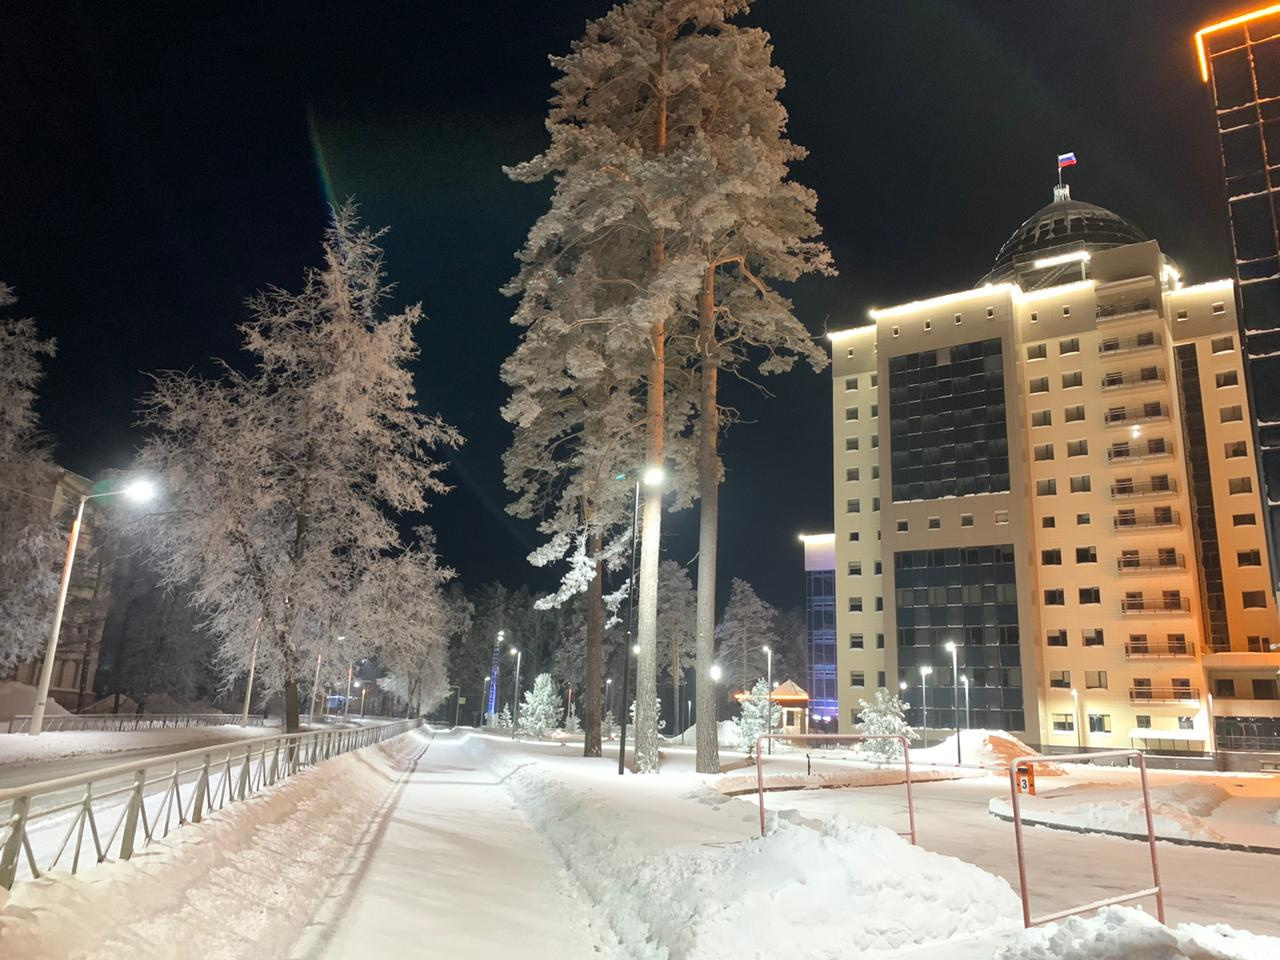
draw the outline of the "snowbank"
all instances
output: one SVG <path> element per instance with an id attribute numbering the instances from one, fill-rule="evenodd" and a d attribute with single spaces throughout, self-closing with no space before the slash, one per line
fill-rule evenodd
<path id="1" fill-rule="evenodd" d="M 16 716 L 31 715 L 34 709 L 37 688 L 14 681 L 2 681 L 0 685 L 0 721 L 7 721 Z M 51 699 L 46 704 L 46 716 L 65 716 L 69 712 Z"/>
<path id="2" fill-rule="evenodd" d="M 1041 755 L 1014 736 L 1003 730 L 975 729 L 960 731 L 961 764 L 987 769 L 1008 771 L 1011 762 L 1020 757 Z M 956 735 L 952 734 L 940 743 L 923 749 L 912 749 L 911 756 L 913 763 L 956 764 Z M 1064 773 L 1060 767 L 1046 764 L 1036 766 L 1036 776 L 1056 776 Z"/>
<path id="3" fill-rule="evenodd" d="M 117 960 L 171 960 L 176 957 L 215 957 L 226 960 L 290 956 L 290 948 L 327 892 L 325 880 L 346 863 L 360 830 L 379 810 L 404 768 L 422 748 L 425 739 L 416 732 L 329 760 L 288 780 L 270 792 L 215 813 L 199 826 L 182 830 L 150 846 L 132 860 L 101 865 L 81 877 L 58 875 L 18 884 L 8 895 L 0 890 L 0 956 L 32 960 L 65 960 L 69 957 Z"/>
<path id="4" fill-rule="evenodd" d="M 88 731 L 44 732 L 38 738 L 24 734 L 0 734 L 0 765 L 13 766 L 82 756 L 118 754 L 170 746 L 174 752 L 280 733 L 280 728 L 224 726 L 213 727 L 192 727 L 129 731 Z"/>
<path id="5" fill-rule="evenodd" d="M 654 851 L 635 841 L 601 792 L 566 787 L 545 766 L 497 753 L 475 737 L 467 748 L 502 775 L 530 822 L 554 848 L 633 957 L 649 960 L 732 960 L 750 957 L 793 955 L 797 944 L 804 944 L 804 956 L 841 957 L 941 942 L 955 936 L 1015 927 L 1020 915 L 1019 900 L 1005 881 L 974 866 L 915 847 L 888 830 L 832 818 L 816 830 L 778 820 L 768 836 L 725 845 L 674 843 Z"/>
<path id="6" fill-rule="evenodd" d="M 1204 820 L 1230 796 L 1226 790 L 1214 783 L 1187 783 L 1152 788 L 1150 792 L 1153 826 L 1158 837 L 1222 842 L 1225 838 Z M 1065 806 L 1056 806 L 1039 798 L 1026 797 L 1022 802 L 1022 815 L 1024 820 L 1119 832 L 1146 836 L 1147 830 L 1142 798 L 1138 797 L 1103 800 Z M 992 798 L 988 809 L 999 816 L 1011 816 L 1011 805 L 1003 798 Z"/>
<path id="7" fill-rule="evenodd" d="M 740 732 L 737 722 L 733 718 L 717 722 L 718 742 L 721 747 L 737 749 L 742 748 Z M 684 743 L 689 744 L 697 744 L 697 724 L 693 723 L 684 732 Z M 664 738 L 669 742 L 673 740 L 678 741 L 681 737 L 678 733 L 675 737 Z"/>
<path id="8" fill-rule="evenodd" d="M 1122 907 L 1109 907 L 1088 918 L 1073 917 L 1054 925 L 1025 931 L 1014 943 L 995 953 L 992 960 L 1276 960 L 1280 955 L 1280 939 L 1255 935 L 1223 925 L 1205 926 L 1185 924 L 1167 928 L 1140 910 Z"/>

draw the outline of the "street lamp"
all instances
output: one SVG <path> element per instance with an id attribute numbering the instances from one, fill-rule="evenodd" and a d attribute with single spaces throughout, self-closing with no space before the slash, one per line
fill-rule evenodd
<path id="1" fill-rule="evenodd" d="M 1082 733 L 1080 721 L 1080 710 L 1078 689 L 1072 687 L 1071 692 L 1073 699 L 1073 724 L 1075 727 L 1077 735 L 1077 746 L 1078 750 L 1082 750 Z"/>
<path id="2" fill-rule="evenodd" d="M 962 765 L 962 759 L 959 717 L 959 686 L 958 663 L 958 653 L 956 645 L 953 641 L 948 640 L 944 645 L 944 649 L 951 654 L 953 666 L 953 711 L 956 736 L 957 766 Z"/>
<path id="3" fill-rule="evenodd" d="M 491 676 L 487 674 L 483 677 L 481 707 L 482 725 L 487 725 L 488 713 L 488 690 L 491 680 Z"/>
<path id="4" fill-rule="evenodd" d="M 627 728 L 627 724 L 629 717 L 628 688 L 630 672 L 630 661 L 624 654 L 623 677 L 620 706 L 621 715 L 619 741 L 618 775 L 624 775 Z M 631 644 L 629 648 L 632 655 L 638 655 L 640 648 L 638 644 Z M 630 628 L 627 635 L 630 642 Z M 634 536 L 634 523 L 633 525 L 633 538 Z"/>
<path id="5" fill-rule="evenodd" d="M 964 675 L 960 678 L 964 688 L 965 712 L 965 730 L 971 729 L 969 688 L 970 688 L 968 675 Z"/>
<path id="6" fill-rule="evenodd" d="M 514 646 L 510 648 L 510 654 L 516 657 L 516 664 L 514 682 L 513 715 L 511 739 L 515 740 L 517 728 L 518 730 L 520 683 L 520 674 L 522 651 Z"/>
<path id="7" fill-rule="evenodd" d="M 763 645 L 762 650 L 766 653 L 767 661 L 767 686 L 768 708 L 767 731 L 770 736 L 773 732 L 773 697 L 772 666 L 772 653 L 770 645 Z M 767 742 L 767 753 L 772 754 L 772 739 Z"/>
<path id="8" fill-rule="evenodd" d="M 923 740 L 923 747 L 927 749 L 928 745 L 927 714 L 927 683 L 926 678 L 933 673 L 931 666 L 923 665 L 919 667 L 921 680 L 922 702 L 922 708 L 921 721 Z"/>
<path id="9" fill-rule="evenodd" d="M 611 711 L 611 697 L 613 678 L 607 678 L 606 681 L 606 698 L 605 696 L 606 715 Z"/>
<path id="10" fill-rule="evenodd" d="M 722 669 L 718 663 L 713 663 L 709 669 L 709 676 L 714 686 L 719 683 L 723 675 Z M 713 715 L 713 728 L 718 743 L 718 691 L 713 690 L 713 701 L 715 709 Z"/>
<path id="11" fill-rule="evenodd" d="M 155 497 L 156 489 L 151 481 L 139 477 L 118 489 L 80 495 L 70 533 L 67 551 L 60 579 L 50 635 L 40 676 L 29 729 L 30 735 L 35 736 L 40 734 L 46 709 L 65 604 L 86 505 L 89 500 L 110 496 L 121 495 L 132 502 L 139 503 L 145 502 Z"/>

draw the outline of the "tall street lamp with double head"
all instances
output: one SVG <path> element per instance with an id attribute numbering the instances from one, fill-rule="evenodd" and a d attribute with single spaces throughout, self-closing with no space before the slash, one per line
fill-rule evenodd
<path id="1" fill-rule="evenodd" d="M 520 681 L 520 674 L 522 651 L 513 645 L 510 650 L 510 654 L 516 658 L 516 662 L 514 682 L 513 713 L 511 739 L 515 739 L 518 726 L 519 713 Z"/>
<path id="2" fill-rule="evenodd" d="M 768 700 L 767 715 L 767 733 L 771 735 L 773 731 L 773 693 L 772 670 L 772 651 L 770 645 L 764 645 L 762 649 L 767 658 L 767 696 Z M 767 742 L 767 753 L 772 754 L 772 739 Z"/>
<path id="3" fill-rule="evenodd" d="M 953 713 L 956 738 L 957 766 L 961 765 L 962 759 L 959 714 L 959 685 L 958 662 L 958 651 L 955 642 L 949 640 L 944 644 L 944 649 L 951 654 L 953 669 Z"/>
<path id="4" fill-rule="evenodd" d="M 919 669 L 921 681 L 922 705 L 921 723 L 924 749 L 928 747 L 927 717 L 927 677 L 932 674 L 932 667 L 927 665 L 921 665 Z"/>
<path id="5" fill-rule="evenodd" d="M 52 626 L 38 685 L 29 731 L 32 736 L 40 735 L 46 710 L 65 604 L 86 505 L 89 500 L 118 495 L 136 503 L 148 502 L 156 495 L 155 485 L 146 479 L 136 479 L 118 489 L 81 495 L 72 525 L 54 611 Z"/>

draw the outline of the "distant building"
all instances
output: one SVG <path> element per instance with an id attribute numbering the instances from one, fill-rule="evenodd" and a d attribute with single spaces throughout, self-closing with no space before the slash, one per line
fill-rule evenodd
<path id="1" fill-rule="evenodd" d="M 809 663 L 809 689 L 808 704 L 810 721 L 831 726 L 837 721 L 839 708 L 836 671 L 835 568 L 834 534 L 801 535 L 804 550 L 807 632 Z"/>
<path id="2" fill-rule="evenodd" d="M 1246 733 L 1257 743 L 1280 749 L 1280 708 L 1276 687 L 1280 635 L 1254 446 L 1253 424 L 1231 279 L 1184 286 L 1176 265 L 1136 227 L 1105 208 L 1075 200 L 1060 186 L 1051 202 L 1014 231 L 978 287 L 870 312 L 871 324 L 831 334 L 835 453 L 835 608 L 839 714 L 842 725 L 853 722 L 859 698 L 904 685 L 913 725 L 942 731 L 964 721 L 962 675 L 968 682 L 972 725 L 1014 731 L 1029 742 L 1062 749 L 1136 746 L 1159 751 L 1198 752 L 1212 747 L 1213 730 L 1224 748 Z M 952 673 L 951 643 L 961 676 Z"/>

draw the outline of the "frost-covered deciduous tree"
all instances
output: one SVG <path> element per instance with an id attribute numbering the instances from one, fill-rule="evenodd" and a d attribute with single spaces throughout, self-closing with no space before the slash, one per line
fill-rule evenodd
<path id="1" fill-rule="evenodd" d="M 915 738 L 916 733 L 905 719 L 906 704 L 895 694 L 885 689 L 877 689 L 871 702 L 860 698 L 857 731 L 861 734 L 903 736 L 910 740 Z M 888 760 L 897 760 L 903 758 L 902 743 L 896 740 L 879 739 L 862 741 L 861 748 L 866 753 Z"/>
<path id="2" fill-rule="evenodd" d="M 144 404 L 142 424 L 151 429 L 139 465 L 159 477 L 171 500 L 153 516 L 147 535 L 165 582 L 186 585 L 220 646 L 219 657 L 226 670 L 244 669 L 261 618 L 258 671 L 266 690 L 284 690 L 288 730 L 298 729 L 298 685 L 317 654 L 344 658 L 390 645 L 390 658 L 406 664 L 405 645 L 443 642 L 405 629 L 388 632 L 387 621 L 362 597 L 395 593 L 394 578 L 405 574 L 414 585 L 440 577 L 429 542 L 407 555 L 395 517 L 425 510 L 429 495 L 446 492 L 434 451 L 462 442 L 454 428 L 418 410 L 410 365 L 420 354 L 412 332 L 421 318 L 420 305 L 390 314 L 379 232 L 361 226 L 353 203 L 337 208 L 324 240 L 324 267 L 307 271 L 299 293 L 273 288 L 250 301 L 250 319 L 240 327 L 255 368 L 247 375 L 228 367 L 213 381 L 184 373 L 158 374 Z"/>
<path id="3" fill-rule="evenodd" d="M 533 688 L 524 693 L 524 702 L 520 705 L 519 720 L 521 732 L 540 739 L 547 731 L 556 727 L 560 718 L 560 694 L 554 678 L 548 673 L 541 673 L 535 679 Z"/>
<path id="4" fill-rule="evenodd" d="M 43 360 L 55 354 L 54 341 L 40 339 L 34 319 L 8 316 L 6 311 L 17 301 L 11 288 L 0 282 L 0 487 L 5 488 L 0 500 L 0 675 L 6 674 L 16 663 L 36 657 L 46 641 L 57 587 L 56 564 L 62 540 L 50 514 L 48 499 L 54 480 L 54 469 L 49 460 L 35 409 L 38 386 L 44 374 Z"/>
<path id="5" fill-rule="evenodd" d="M 774 629 L 777 610 L 759 597 L 748 582 L 735 577 L 731 582 L 730 595 L 716 633 L 719 642 L 720 660 L 724 666 L 726 683 L 734 690 L 749 690 L 756 679 L 765 676 L 767 659 L 762 647 L 776 645 L 778 639 Z"/>
<path id="6" fill-rule="evenodd" d="M 770 692 L 766 680 L 762 678 L 756 681 L 741 701 L 741 710 L 738 726 L 742 743 L 749 757 L 753 755 L 758 737 L 769 732 L 769 718 Z"/>

